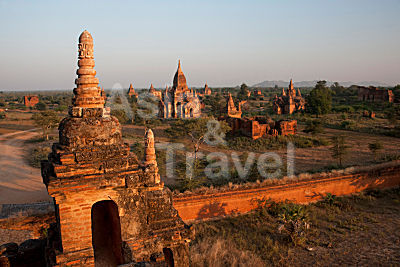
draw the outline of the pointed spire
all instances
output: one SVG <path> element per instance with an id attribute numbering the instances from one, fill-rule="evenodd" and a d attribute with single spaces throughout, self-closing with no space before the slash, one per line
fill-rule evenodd
<path id="1" fill-rule="evenodd" d="M 144 140 L 145 147 L 144 156 L 144 163 L 147 164 L 153 164 L 157 165 L 156 158 L 154 143 L 154 136 L 153 131 L 149 128 L 147 128 L 145 133 Z"/>
<path id="2" fill-rule="evenodd" d="M 133 95 L 137 96 L 137 95 L 133 87 L 132 83 L 131 82 L 129 89 L 128 90 L 128 94 L 131 98 Z"/>
<path id="3" fill-rule="evenodd" d="M 290 79 L 289 90 L 293 90 L 294 88 L 292 79 Z"/>
<path id="4" fill-rule="evenodd" d="M 302 96 L 300 90 L 301 89 L 297 89 L 297 96 L 301 97 Z"/>
<path id="5" fill-rule="evenodd" d="M 282 88 L 282 96 L 286 96 L 286 93 L 284 88 Z"/>
<path id="6" fill-rule="evenodd" d="M 153 132 L 149 127 L 145 132 L 144 141 L 145 147 L 143 164 L 147 167 L 151 167 L 147 170 L 150 170 L 152 174 L 150 177 L 152 177 L 150 180 L 156 184 L 160 184 L 160 176 L 158 173 L 158 169 L 157 165 L 155 149 L 154 142 L 154 136 Z"/>
<path id="7" fill-rule="evenodd" d="M 187 85 L 185 76 L 182 71 L 181 66 L 180 59 L 178 62 L 178 68 L 174 76 L 173 83 L 173 91 L 181 92 L 185 92 L 188 91 L 188 87 Z"/>
<path id="8" fill-rule="evenodd" d="M 151 84 L 149 91 L 152 92 L 156 91 L 155 90 L 155 89 L 152 83 Z"/>
<path id="9" fill-rule="evenodd" d="M 228 101 L 227 105 L 228 103 L 228 108 L 231 109 L 236 109 L 232 96 L 230 92 L 229 93 L 229 97 Z"/>
<path id="10" fill-rule="evenodd" d="M 79 36 L 78 53 L 78 65 L 79 67 L 76 73 L 77 73 L 78 77 L 75 81 L 76 87 L 73 92 L 74 92 L 74 96 L 72 101 L 73 107 L 84 108 L 104 108 L 105 98 L 101 92 L 101 88 L 98 86 L 99 82 L 98 78 L 95 77 L 96 73 L 94 69 L 95 64 L 93 50 L 93 39 L 90 33 L 86 30 Z"/>

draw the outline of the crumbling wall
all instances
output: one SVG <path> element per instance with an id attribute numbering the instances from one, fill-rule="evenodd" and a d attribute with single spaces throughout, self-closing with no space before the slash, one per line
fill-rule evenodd
<path id="1" fill-rule="evenodd" d="M 297 177 L 271 180 L 271 179 L 256 183 L 248 183 L 241 185 L 232 185 L 216 189 L 201 188 L 194 192 L 181 193 L 174 196 L 174 208 L 178 211 L 181 218 L 186 222 L 191 222 L 216 218 L 232 215 L 246 213 L 258 207 L 260 200 L 266 199 L 270 199 L 274 201 L 281 201 L 288 200 L 297 203 L 310 203 L 321 199 L 328 193 L 340 196 L 360 192 L 367 189 L 396 187 L 400 185 L 400 160 L 392 163 L 378 165 L 371 168 L 363 168 L 357 169 L 351 168 L 340 171 L 334 171 L 330 173 L 321 173 L 313 175 L 304 174 Z"/>

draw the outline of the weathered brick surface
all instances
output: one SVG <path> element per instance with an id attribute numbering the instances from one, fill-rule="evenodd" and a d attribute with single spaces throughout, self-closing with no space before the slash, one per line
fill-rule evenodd
<path id="1" fill-rule="evenodd" d="M 42 176 L 49 193 L 55 199 L 57 224 L 56 233 L 48 245 L 49 254 L 48 265 L 71 266 L 93 266 L 96 260 L 95 237 L 102 236 L 93 231 L 94 205 L 106 202 L 117 209 L 114 215 L 110 209 L 97 216 L 110 217 L 112 234 L 120 235 L 121 244 L 117 239 L 108 250 L 120 255 L 116 258 L 119 264 L 126 263 L 162 259 L 163 249 L 168 248 L 177 253 L 174 257 L 175 266 L 188 266 L 187 247 L 191 232 L 185 225 L 172 205 L 172 194 L 160 181 L 157 168 L 154 147 L 154 136 L 151 130 L 147 131 L 145 137 L 145 157 L 142 161 L 129 151 L 129 146 L 123 143 L 120 124 L 117 119 L 105 112 L 102 92 L 96 88 L 98 80 L 94 78 L 93 39 L 86 31 L 80 37 L 79 69 L 76 83 L 78 87 L 74 90 L 75 96 L 69 115 L 59 125 L 59 142 L 54 144 L 47 161 L 42 162 Z M 98 250 L 99 257 L 106 254 Z M 59 241 L 60 246 L 53 245 Z"/>
<path id="2" fill-rule="evenodd" d="M 321 199 L 329 193 L 339 196 L 360 192 L 367 189 L 380 188 L 388 188 L 400 185 L 400 161 L 396 165 L 392 166 L 383 165 L 371 170 L 358 172 L 346 175 L 335 175 L 327 177 L 315 175 L 314 177 L 296 182 L 287 182 L 276 185 L 261 185 L 248 188 L 244 187 L 250 185 L 239 186 L 236 188 L 215 190 L 212 192 L 184 194 L 174 196 L 174 206 L 177 210 L 181 218 L 186 222 L 191 222 L 212 219 L 237 214 L 241 214 L 246 213 L 257 208 L 260 200 L 270 199 L 277 202 L 287 200 L 303 204 L 313 202 Z"/>
<path id="3" fill-rule="evenodd" d="M 239 133 L 245 136 L 250 137 L 255 140 L 264 136 L 275 136 L 280 135 L 284 136 L 291 135 L 295 135 L 297 132 L 297 120 L 285 120 L 275 121 L 269 118 L 262 116 L 246 117 L 242 118 L 241 115 L 242 115 L 241 106 L 245 101 L 240 102 L 237 109 L 232 98 L 230 92 L 227 100 L 226 111 L 226 116 L 220 117 L 219 120 L 224 120 L 229 124 L 232 133 Z"/>
<path id="4" fill-rule="evenodd" d="M 24 96 L 24 105 L 27 107 L 35 107 L 39 102 L 39 97 L 35 95 L 26 95 L 28 96 Z"/>
<path id="5" fill-rule="evenodd" d="M 306 102 L 304 98 L 302 96 L 299 89 L 296 91 L 293 85 L 293 82 L 291 78 L 290 83 L 287 92 L 283 89 L 282 91 L 282 95 L 279 97 L 276 95 L 273 102 L 273 108 L 276 114 L 291 114 L 297 111 L 305 110 L 305 106 Z"/>
<path id="6" fill-rule="evenodd" d="M 359 86 L 358 89 L 358 100 L 362 101 L 375 102 L 393 102 L 394 100 L 394 95 L 392 91 L 392 90 L 376 88 L 377 87 L 367 87 Z"/>
<path id="7" fill-rule="evenodd" d="M 182 71 L 180 61 L 179 61 L 177 70 L 174 76 L 173 85 L 171 89 L 166 88 L 164 92 L 152 90 L 150 87 L 150 93 L 160 98 L 159 105 L 159 111 L 158 116 L 161 118 L 179 118 L 183 119 L 190 118 L 197 118 L 201 116 L 201 110 L 202 106 L 199 98 L 195 90 L 189 89 L 187 85 L 185 76 Z"/>

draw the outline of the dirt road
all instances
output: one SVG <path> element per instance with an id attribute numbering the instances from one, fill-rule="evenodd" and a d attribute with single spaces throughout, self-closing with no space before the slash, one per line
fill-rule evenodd
<path id="1" fill-rule="evenodd" d="M 17 204 L 43 201 L 47 201 L 50 199 L 47 193 L 45 185 L 43 184 L 40 170 L 29 166 L 24 159 L 24 142 L 37 134 L 35 130 L 28 130 L 26 131 L 21 131 L 0 135 L 0 204 Z"/>

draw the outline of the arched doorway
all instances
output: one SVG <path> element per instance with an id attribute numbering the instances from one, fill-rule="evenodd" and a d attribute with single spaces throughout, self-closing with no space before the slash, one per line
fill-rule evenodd
<path id="1" fill-rule="evenodd" d="M 95 267 L 112 266 L 116 266 L 123 263 L 122 250 L 121 230 L 120 225 L 120 220 L 118 212 L 118 208 L 115 202 L 111 200 L 106 200 L 95 203 L 92 207 L 91 215 L 92 221 L 92 243 L 94 251 L 95 261 Z"/>
<path id="2" fill-rule="evenodd" d="M 165 261 L 167 267 L 174 267 L 174 263 L 173 254 L 172 250 L 169 248 L 163 248 L 163 250 Z"/>
<path id="3" fill-rule="evenodd" d="M 190 117 L 193 118 L 193 108 L 190 108 Z"/>

